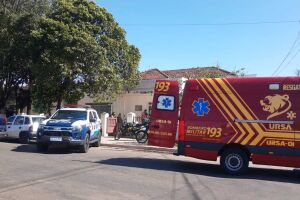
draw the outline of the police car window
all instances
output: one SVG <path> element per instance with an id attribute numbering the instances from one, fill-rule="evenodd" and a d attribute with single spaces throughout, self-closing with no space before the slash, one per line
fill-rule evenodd
<path id="1" fill-rule="evenodd" d="M 22 116 L 17 116 L 14 122 L 14 125 L 23 125 L 24 121 L 24 117 Z"/>
<path id="2" fill-rule="evenodd" d="M 25 117 L 25 123 L 23 124 L 27 125 L 30 124 L 30 118 L 29 117 Z"/>
<path id="3" fill-rule="evenodd" d="M 166 95 L 160 95 L 159 97 L 158 95 L 156 107 L 159 110 L 164 110 L 171 111 L 175 110 L 175 98 L 174 96 Z"/>
<path id="4" fill-rule="evenodd" d="M 80 120 L 86 120 L 87 118 L 87 112 L 85 111 L 69 110 L 61 110 L 57 111 L 53 116 L 52 119 L 63 119 Z"/>
<path id="5" fill-rule="evenodd" d="M 94 118 L 98 119 L 98 116 L 96 112 L 94 110 L 93 112 Z"/>
<path id="6" fill-rule="evenodd" d="M 93 117 L 92 112 L 89 112 L 89 120 L 93 119 Z"/>

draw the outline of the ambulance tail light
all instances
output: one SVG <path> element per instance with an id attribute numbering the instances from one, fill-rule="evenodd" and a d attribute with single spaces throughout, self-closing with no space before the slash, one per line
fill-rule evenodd
<path id="1" fill-rule="evenodd" d="M 178 139 L 179 141 L 183 141 L 184 139 L 184 126 L 185 128 L 184 120 L 180 120 L 179 123 L 179 135 Z"/>

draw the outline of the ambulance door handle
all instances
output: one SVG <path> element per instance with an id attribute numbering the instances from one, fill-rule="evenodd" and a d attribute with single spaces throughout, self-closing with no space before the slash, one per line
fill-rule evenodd
<path id="1" fill-rule="evenodd" d="M 152 128 L 159 129 L 159 125 L 152 125 Z"/>

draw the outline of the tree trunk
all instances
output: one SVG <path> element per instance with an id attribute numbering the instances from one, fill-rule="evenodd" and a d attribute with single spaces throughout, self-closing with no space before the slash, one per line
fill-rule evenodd
<path id="1" fill-rule="evenodd" d="M 51 114 L 51 109 L 48 109 L 48 115 L 50 118 Z"/>
<path id="2" fill-rule="evenodd" d="M 29 115 L 31 114 L 32 104 L 32 88 L 33 84 L 31 78 L 29 81 L 27 99 L 28 97 L 27 102 L 27 107 L 26 105 L 27 109 L 27 114 Z"/>
<path id="3" fill-rule="evenodd" d="M 56 110 L 57 108 L 57 110 L 61 108 L 62 101 L 62 97 L 60 97 L 62 96 L 58 97 L 57 102 Z"/>
<path id="4" fill-rule="evenodd" d="M 0 110 L 4 110 L 6 105 L 6 101 L 3 95 L 1 95 L 0 100 Z"/>
<path id="5" fill-rule="evenodd" d="M 18 89 L 19 88 L 15 87 L 15 92 L 14 90 L 15 94 L 15 110 L 16 108 L 15 114 L 19 114 L 19 110 L 20 112 L 19 107 L 19 98 Z"/>
<path id="6" fill-rule="evenodd" d="M 32 106 L 31 105 L 31 100 L 30 98 L 30 103 L 28 103 L 27 108 L 27 115 L 30 115 L 31 113 Z"/>

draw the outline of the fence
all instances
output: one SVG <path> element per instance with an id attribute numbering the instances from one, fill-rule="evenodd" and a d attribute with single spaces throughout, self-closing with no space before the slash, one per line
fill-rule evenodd
<path id="1" fill-rule="evenodd" d="M 110 117 L 108 118 L 107 119 L 107 132 L 109 135 L 113 135 L 115 133 L 117 124 L 117 118 L 114 118 Z"/>

